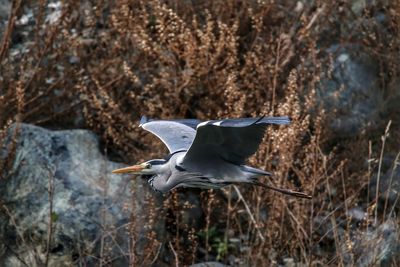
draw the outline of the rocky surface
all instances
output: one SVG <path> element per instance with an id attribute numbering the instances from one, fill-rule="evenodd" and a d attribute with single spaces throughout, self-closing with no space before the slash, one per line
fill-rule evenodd
<path id="1" fill-rule="evenodd" d="M 356 266 L 360 267 L 373 266 L 393 266 L 392 264 L 400 260 L 400 239 L 398 226 L 395 220 L 388 220 L 375 229 L 359 233 L 354 237 L 351 243 L 347 243 L 348 246 L 342 247 L 344 258 L 344 262 L 346 266 Z"/>
<path id="2" fill-rule="evenodd" d="M 49 266 L 71 266 L 81 264 L 85 266 L 98 266 L 100 261 L 112 263 L 113 266 L 127 266 L 129 261 L 129 226 L 133 202 L 139 207 L 134 214 L 138 239 L 136 248 L 141 249 L 145 242 L 145 235 L 152 227 L 146 224 L 146 207 L 145 195 L 150 192 L 146 180 L 137 179 L 135 185 L 137 194 L 132 198 L 130 177 L 110 174 L 113 169 L 121 167 L 121 164 L 108 161 L 99 151 L 99 144 L 95 135 L 86 130 L 52 131 L 21 123 L 14 163 L 7 179 L 0 180 L 0 190 L 2 209 L 0 216 L 0 239 L 4 242 L 0 243 L 0 266 L 43 266 L 46 261 L 47 250 Z M 158 226 L 157 230 L 162 229 L 163 221 L 159 218 L 153 224 Z M 50 220 L 53 227 L 50 235 Z M 0 155 L 5 156 L 4 151 Z"/>
<path id="3" fill-rule="evenodd" d="M 190 267 L 223 267 L 227 266 L 223 264 L 218 262 L 202 262 L 204 263 L 199 263 L 191 265 Z"/>
<path id="4" fill-rule="evenodd" d="M 11 2 L 8 0 L 0 0 L 0 20 L 2 20 L 7 19 L 11 10 Z"/>
<path id="5" fill-rule="evenodd" d="M 327 75 L 321 81 L 317 94 L 319 100 L 328 113 L 333 113 L 337 114 L 330 124 L 330 128 L 335 136 L 341 138 L 350 137 L 359 134 L 372 124 L 379 119 L 379 114 L 383 108 L 383 93 L 380 89 L 378 64 L 369 55 L 356 51 L 361 48 L 353 47 L 344 47 L 337 45 L 332 45 L 327 52 L 333 55 L 332 71 L 326 70 Z"/>
<path id="6" fill-rule="evenodd" d="M 380 210 L 385 209 L 386 214 L 392 214 L 399 210 L 400 206 L 400 171 L 399 164 L 400 164 L 399 155 L 394 159 L 391 157 L 387 157 L 383 160 L 382 165 L 382 169 L 386 169 L 386 171 L 381 171 L 381 174 L 379 178 L 379 186 L 378 190 L 379 194 L 379 206 Z M 372 201 L 376 198 L 376 191 L 378 183 L 378 170 L 370 181 L 370 197 Z M 385 168 L 385 165 L 390 165 L 388 164 L 392 165 L 388 168 Z M 384 208 L 386 204 L 386 209 Z"/>
<path id="7" fill-rule="evenodd" d="M 6 28 L 8 20 L 9 15 L 11 10 L 11 2 L 7 0 L 0 0 L 0 37 L 2 37 Z"/>

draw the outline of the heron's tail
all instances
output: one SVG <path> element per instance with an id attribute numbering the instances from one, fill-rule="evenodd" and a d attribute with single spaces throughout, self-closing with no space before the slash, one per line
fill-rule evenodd
<path id="1" fill-rule="evenodd" d="M 269 172 L 259 169 L 244 165 L 243 165 L 239 167 L 241 168 L 241 170 L 249 174 L 250 177 L 265 176 L 271 176 L 273 175 Z"/>
<path id="2" fill-rule="evenodd" d="M 258 181 L 252 181 L 252 184 L 276 191 L 284 194 L 302 198 L 312 199 L 312 196 L 302 192 L 295 191 L 288 189 L 280 188 L 266 184 L 262 183 Z"/>

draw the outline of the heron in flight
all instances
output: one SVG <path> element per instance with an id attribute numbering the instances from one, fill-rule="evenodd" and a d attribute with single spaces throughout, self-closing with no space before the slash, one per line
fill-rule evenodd
<path id="1" fill-rule="evenodd" d="M 304 193 L 281 188 L 262 183 L 257 178 L 261 176 L 270 176 L 271 173 L 245 165 L 245 160 L 256 152 L 263 138 L 266 126 L 273 124 L 289 124 L 291 120 L 287 117 L 268 117 L 213 120 L 203 122 L 193 119 L 169 120 L 149 120 L 146 116 L 142 116 L 139 126 L 158 137 L 167 147 L 170 153 L 165 159 L 153 159 L 137 165 L 115 170 L 112 172 L 117 174 L 128 173 L 152 175 L 148 182 L 155 191 L 165 193 L 177 187 L 191 187 L 211 189 L 220 188 L 228 185 L 242 183 L 260 186 L 285 194 L 305 198 L 312 198 Z"/>

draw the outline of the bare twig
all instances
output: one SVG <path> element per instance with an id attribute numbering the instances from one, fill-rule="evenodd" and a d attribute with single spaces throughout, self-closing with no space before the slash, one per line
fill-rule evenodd
<path id="1" fill-rule="evenodd" d="M 370 187 L 369 185 L 372 173 L 372 169 L 371 165 L 372 159 L 372 143 L 373 142 L 369 141 L 368 151 L 369 155 L 368 160 L 368 173 L 367 180 L 366 182 L 368 186 L 367 187 L 367 198 L 366 200 L 368 204 L 370 197 Z M 368 233 L 368 229 L 369 225 L 367 222 L 366 227 L 367 227 L 367 231 Z"/>
<path id="2" fill-rule="evenodd" d="M 313 25 L 319 16 L 321 15 L 325 8 L 325 3 L 322 7 L 318 8 L 316 12 L 313 16 L 309 22 L 306 27 L 306 30 L 309 30 Z"/>
<path id="3" fill-rule="evenodd" d="M 387 127 L 386 127 L 384 135 L 382 137 L 382 144 L 379 162 L 378 170 L 376 187 L 375 198 L 375 208 L 374 221 L 374 225 L 378 224 L 377 223 L 378 206 L 379 192 L 380 185 L 381 171 L 382 164 L 384 151 L 386 140 L 389 134 L 390 124 L 391 126 L 391 119 L 388 123 Z"/>
<path id="4" fill-rule="evenodd" d="M 150 264 L 151 267 L 156 261 L 157 260 L 161 250 L 163 244 L 161 242 L 154 257 Z"/>
<path id="5" fill-rule="evenodd" d="M 170 246 L 172 252 L 173 252 L 175 259 L 175 266 L 178 267 L 179 267 L 179 258 L 176 251 L 175 250 L 171 242 L 169 242 L 169 246 Z"/>
<path id="6" fill-rule="evenodd" d="M 23 234 L 17 224 L 16 220 L 14 216 L 8 208 L 7 206 L 1 203 L 0 204 L 0 209 L 3 209 L 9 218 L 11 222 L 11 223 L 15 228 L 15 230 L 23 245 L 24 245 L 30 249 L 30 251 L 33 251 L 33 249 L 27 241 L 26 243 L 26 241 Z M 34 254 L 33 257 L 35 266 L 38 266 L 38 262 L 37 255 Z M 14 252 L 14 254 L 18 255 L 17 257 L 25 266 L 25 263 L 20 256 L 19 256 L 17 252 Z"/>
<path id="7" fill-rule="evenodd" d="M 386 212 L 388 203 L 389 195 L 392 188 L 392 186 L 394 174 L 396 170 L 399 163 L 400 152 L 399 152 L 396 157 L 394 161 L 393 167 L 392 169 L 390 178 L 388 187 L 386 191 L 385 203 L 384 206 L 383 219 L 385 219 Z"/>
<path id="8" fill-rule="evenodd" d="M 233 186 L 235 190 L 238 195 L 239 198 L 242 202 L 243 203 L 248 214 L 257 231 L 258 235 L 263 242 L 265 239 L 258 227 L 257 223 L 246 201 L 240 191 L 236 185 L 233 185 Z"/>
<path id="9" fill-rule="evenodd" d="M 54 187 L 54 171 L 49 169 L 49 176 L 48 191 L 49 205 L 48 226 L 47 237 L 46 244 L 45 265 L 46 266 L 48 266 L 49 262 L 49 258 L 50 252 L 51 242 L 53 234 L 53 207 Z"/>
<path id="10" fill-rule="evenodd" d="M 20 255 L 15 251 L 14 250 L 12 247 L 5 243 L 6 244 L 4 244 L 7 249 L 8 250 L 21 262 L 24 266 L 29 267 L 31 266 L 29 265 L 28 265 Z"/>
<path id="11" fill-rule="evenodd" d="M 15 0 L 17 1 L 13 1 L 11 10 L 9 15 L 7 27 L 6 31 L 3 36 L 0 47 L 0 62 L 1 62 L 8 49 L 13 29 L 14 29 L 18 11 L 19 11 L 21 4 L 22 0 Z"/>
<path id="12" fill-rule="evenodd" d="M 291 211 L 288 207 L 289 206 L 285 205 L 285 208 L 289 215 L 295 223 L 298 229 L 300 229 L 300 230 L 305 238 L 308 240 L 309 240 L 309 236 L 306 231 L 296 217 Z"/>

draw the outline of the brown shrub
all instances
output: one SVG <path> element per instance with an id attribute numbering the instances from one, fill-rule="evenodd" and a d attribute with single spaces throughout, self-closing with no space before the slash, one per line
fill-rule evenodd
<path id="1" fill-rule="evenodd" d="M 160 1 L 112 1 L 87 2 L 71 1 L 64 3 L 59 19 L 52 24 L 44 19 L 45 3 L 35 4 L 25 3 L 34 9 L 37 24 L 27 37 L 26 51 L 12 55 L 13 49 L 12 34 L 25 30 L 14 25 L 21 8 L 15 5 L 0 51 L 0 127 L 0 142 L 4 139 L 6 129 L 11 122 L 22 121 L 58 128 L 84 126 L 98 132 L 109 148 L 126 161 L 136 161 L 166 154 L 166 149 L 158 140 L 139 129 L 136 123 L 141 115 L 163 119 L 172 118 L 195 117 L 204 120 L 219 117 L 239 117 L 265 115 L 289 115 L 294 121 L 289 127 L 269 128 L 265 141 L 255 156 L 250 160 L 251 164 L 272 171 L 275 175 L 271 182 L 281 186 L 301 189 L 314 195 L 314 201 L 295 200 L 256 188 L 240 188 L 250 211 L 244 212 L 243 200 L 232 198 L 233 189 L 203 193 L 206 239 L 197 238 L 191 225 L 179 225 L 179 216 L 185 209 L 178 205 L 177 194 L 173 192 L 172 201 L 167 200 L 166 208 L 173 211 L 177 229 L 169 246 L 170 251 L 177 254 L 175 261 L 187 265 L 211 254 L 225 260 L 228 251 L 249 266 L 272 264 L 287 258 L 310 265 L 318 262 L 333 264 L 344 263 L 337 251 L 326 250 L 323 254 L 316 252 L 318 247 L 331 246 L 331 241 L 319 234 L 313 219 L 318 216 L 324 217 L 324 222 L 334 222 L 339 217 L 343 217 L 348 207 L 356 204 L 369 178 L 366 168 L 360 166 L 368 154 L 368 135 L 347 142 L 357 151 L 336 151 L 334 145 L 326 140 L 325 121 L 331 114 L 326 114 L 316 99 L 316 89 L 323 72 L 327 72 L 332 56 L 324 51 L 333 43 L 363 43 L 362 49 L 379 60 L 382 74 L 381 83 L 383 90 L 393 91 L 393 82 L 398 76 L 397 58 L 400 38 L 394 38 L 400 26 L 397 4 L 379 4 L 363 10 L 361 17 L 354 14 L 349 3 L 330 1 L 317 1 L 307 4 L 289 1 Z M 387 29 L 383 29 L 371 19 L 376 11 L 382 11 L 389 18 Z M 240 239 L 240 249 L 228 246 L 232 238 Z M 209 236 L 212 226 L 216 226 L 218 239 L 211 240 Z M 339 246 L 343 240 L 339 240 L 334 226 L 334 245 Z M 197 251 L 200 246 L 206 249 L 206 256 Z M 151 255 L 158 249 L 150 246 Z M 187 243 L 192 244 L 188 250 L 183 249 Z M 226 206 L 227 213 L 220 212 Z"/>

